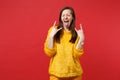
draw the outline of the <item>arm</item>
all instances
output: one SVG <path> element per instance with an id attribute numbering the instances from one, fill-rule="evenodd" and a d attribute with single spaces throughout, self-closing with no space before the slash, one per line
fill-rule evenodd
<path id="1" fill-rule="evenodd" d="M 44 49 L 45 53 L 49 56 L 54 56 L 55 55 L 56 51 L 54 44 L 54 38 L 50 36 L 50 33 L 52 29 L 51 27 L 48 32 L 48 34 L 44 44 Z"/>
<path id="2" fill-rule="evenodd" d="M 83 45 L 81 45 L 80 40 L 80 38 L 78 37 L 74 45 L 74 53 L 73 54 L 74 58 L 79 58 L 82 54 L 83 56 L 84 50 L 83 49 Z"/>
<path id="3" fill-rule="evenodd" d="M 75 57 L 79 57 L 83 54 L 83 50 L 84 40 L 84 35 L 81 23 L 80 26 L 81 29 L 77 30 L 78 29 L 75 29 L 78 35 L 78 37 L 75 44 L 74 55 Z"/>
<path id="4" fill-rule="evenodd" d="M 52 26 L 48 32 L 48 35 L 46 40 L 45 43 L 44 47 L 45 45 L 44 49 L 46 54 L 50 56 L 54 56 L 56 52 L 55 47 L 54 37 L 57 32 L 61 29 L 63 28 L 57 29 L 55 25 L 56 25 L 56 21 L 55 20 L 53 27 Z"/>

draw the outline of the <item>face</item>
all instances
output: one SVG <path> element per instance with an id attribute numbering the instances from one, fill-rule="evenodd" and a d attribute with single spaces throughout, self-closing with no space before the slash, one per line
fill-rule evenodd
<path id="1" fill-rule="evenodd" d="M 61 19 L 63 23 L 63 27 L 66 29 L 68 29 L 71 23 L 73 18 L 72 17 L 71 11 L 68 9 L 67 9 L 63 11 L 61 15 Z"/>

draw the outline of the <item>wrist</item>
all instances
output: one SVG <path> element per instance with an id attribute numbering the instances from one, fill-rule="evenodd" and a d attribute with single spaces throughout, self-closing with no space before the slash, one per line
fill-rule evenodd
<path id="1" fill-rule="evenodd" d="M 81 49 L 84 44 L 84 41 L 79 40 L 76 46 L 76 49 Z"/>
<path id="2" fill-rule="evenodd" d="M 80 41 L 79 43 L 82 47 L 84 45 L 84 41 Z"/>

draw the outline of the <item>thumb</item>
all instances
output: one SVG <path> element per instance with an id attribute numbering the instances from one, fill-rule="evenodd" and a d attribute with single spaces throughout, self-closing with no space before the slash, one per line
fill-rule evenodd
<path id="1" fill-rule="evenodd" d="M 58 31 L 62 29 L 62 28 L 62 27 L 57 30 Z"/>

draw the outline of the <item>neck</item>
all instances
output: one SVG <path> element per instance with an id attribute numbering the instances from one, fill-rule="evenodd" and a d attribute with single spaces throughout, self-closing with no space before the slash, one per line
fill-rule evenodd
<path id="1" fill-rule="evenodd" d="M 64 26 L 64 30 L 67 31 L 71 31 L 67 28 L 69 27 Z"/>

